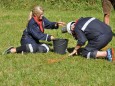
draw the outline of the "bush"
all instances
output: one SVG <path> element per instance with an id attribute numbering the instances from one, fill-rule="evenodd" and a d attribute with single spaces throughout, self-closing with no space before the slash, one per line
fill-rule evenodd
<path id="1" fill-rule="evenodd" d="M 41 0 L 43 1 L 39 0 L 2 0 L 0 4 L 1 8 L 14 9 L 26 9 L 24 8 L 29 9 L 33 6 L 37 4 L 38 4 L 44 7 L 45 8 L 56 9 L 54 8 L 61 10 L 59 9 L 63 10 L 61 9 L 66 10 L 70 9 L 68 10 L 82 9 L 89 10 L 94 9 L 92 10 L 97 10 L 98 6 L 100 6 L 101 5 L 100 0 Z"/>

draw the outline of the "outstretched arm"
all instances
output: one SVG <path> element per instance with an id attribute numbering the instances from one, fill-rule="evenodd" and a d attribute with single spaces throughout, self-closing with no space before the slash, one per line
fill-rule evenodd
<path id="1" fill-rule="evenodd" d="M 71 56 L 72 56 L 76 54 L 77 55 L 78 48 L 79 49 L 82 47 L 78 45 L 74 48 L 73 52 L 68 55 Z"/>
<path id="2" fill-rule="evenodd" d="M 50 29 L 58 29 L 59 26 L 65 26 L 65 22 L 52 22 L 47 19 L 48 18 L 43 17 L 44 25 L 45 27 L 43 28 Z"/>

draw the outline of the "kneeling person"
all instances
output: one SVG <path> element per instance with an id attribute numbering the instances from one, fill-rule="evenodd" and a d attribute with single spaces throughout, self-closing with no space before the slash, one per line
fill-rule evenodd
<path id="1" fill-rule="evenodd" d="M 86 18 L 81 18 L 76 21 L 77 22 L 73 22 L 73 21 L 68 23 L 67 25 L 67 29 L 68 33 L 69 33 L 77 40 L 78 40 L 76 45 L 75 48 L 72 53 L 69 54 L 69 56 L 74 56 L 72 55 L 78 54 L 78 50 L 82 47 L 81 46 L 85 45 L 85 42 L 88 41 L 87 45 L 83 49 L 81 53 L 81 55 L 87 58 L 87 59 L 92 58 L 97 58 L 104 57 L 108 59 L 110 61 L 114 60 L 113 59 L 114 50 L 113 49 L 109 49 L 106 51 L 99 51 L 103 48 L 112 40 L 112 35 L 113 37 L 112 32 L 110 26 L 109 26 L 106 24 L 95 18 L 91 17 L 84 17 Z"/>
<path id="2" fill-rule="evenodd" d="M 26 28 L 23 32 L 23 34 L 21 40 L 21 46 L 17 47 L 18 48 L 11 47 L 7 49 L 4 53 L 4 54 L 13 53 L 29 52 L 36 53 L 36 52 L 45 53 L 49 51 L 49 47 L 45 44 L 40 43 L 39 40 L 51 41 L 55 39 L 52 35 L 46 34 L 44 32 L 44 28 L 48 29 L 52 28 L 50 29 L 58 29 L 59 26 L 62 26 L 66 24 L 63 22 L 51 22 L 46 18 L 43 16 L 44 11 L 42 7 L 38 6 L 35 6 L 32 11 L 31 14 L 31 18 L 30 16 L 28 24 Z"/>

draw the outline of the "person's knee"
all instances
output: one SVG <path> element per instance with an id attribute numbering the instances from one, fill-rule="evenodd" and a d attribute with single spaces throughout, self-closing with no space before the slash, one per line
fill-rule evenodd
<path id="1" fill-rule="evenodd" d="M 46 44 L 42 44 L 42 45 L 38 47 L 38 52 L 43 53 L 49 52 L 49 48 Z"/>
<path id="2" fill-rule="evenodd" d="M 41 53 L 45 53 L 49 51 L 49 47 L 45 44 L 41 44 L 39 47 L 36 45 L 30 44 L 26 44 L 26 52 L 36 53 L 37 52 Z"/>
<path id="3" fill-rule="evenodd" d="M 31 44 L 26 44 L 26 46 L 27 50 L 26 48 L 27 52 L 35 53 L 37 49 L 36 46 L 35 46 Z"/>
<path id="4" fill-rule="evenodd" d="M 105 19 L 106 18 L 109 18 L 110 16 L 109 12 L 108 14 L 104 14 Z"/>
<path id="5" fill-rule="evenodd" d="M 88 59 L 92 58 L 96 58 L 97 51 L 93 51 L 91 52 L 87 51 L 83 51 L 82 53 L 83 57 L 87 58 Z"/>

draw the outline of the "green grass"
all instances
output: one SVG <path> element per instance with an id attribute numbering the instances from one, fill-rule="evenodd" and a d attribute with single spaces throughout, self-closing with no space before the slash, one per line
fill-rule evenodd
<path id="1" fill-rule="evenodd" d="M 26 26 L 29 11 L 25 9 L 21 10 L 10 10 L 0 9 L 0 46 L 0 86 L 114 86 L 115 84 L 115 63 L 113 62 L 109 62 L 103 59 L 92 59 L 88 60 L 80 56 L 76 56 L 73 58 L 69 58 L 69 57 L 59 62 L 50 64 L 48 63 L 48 59 L 56 59 L 64 57 L 70 53 L 68 53 L 65 55 L 60 55 L 55 53 L 51 51 L 49 53 L 43 54 L 38 53 L 34 54 L 31 54 L 33 53 L 21 55 L 23 54 L 14 54 L 2 55 L 3 51 L 10 46 L 14 46 L 16 47 L 20 45 L 20 39 L 23 31 Z M 99 10 L 81 10 L 77 9 L 73 11 L 73 10 L 50 9 L 45 10 L 45 14 L 44 15 L 52 21 L 65 21 L 66 23 L 73 20 L 77 19 L 80 17 L 92 16 L 97 18 L 101 20 L 102 22 L 103 18 L 103 14 L 101 10 L 101 9 L 96 8 Z M 71 48 L 75 46 L 76 42 L 69 34 L 62 34 L 61 31 L 61 27 L 57 30 L 46 30 L 46 34 L 47 33 L 51 34 L 58 38 L 68 38 L 69 40 L 68 48 Z M 112 10 L 111 17 L 111 21 L 110 25 L 111 25 L 113 31 L 115 32 L 115 12 L 113 11 Z M 109 47 L 114 47 L 115 38 L 113 38 L 113 39 L 109 45 L 111 46 Z M 53 49 L 53 47 L 52 42 L 45 42 L 50 45 L 51 49 Z"/>

